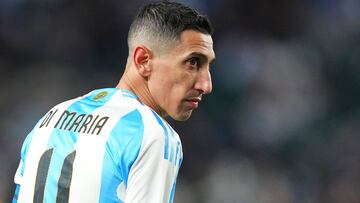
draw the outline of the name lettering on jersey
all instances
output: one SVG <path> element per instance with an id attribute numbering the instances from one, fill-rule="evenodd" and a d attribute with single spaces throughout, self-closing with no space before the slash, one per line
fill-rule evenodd
<path id="1" fill-rule="evenodd" d="M 54 112 L 52 111 L 49 112 L 45 117 L 40 125 L 40 128 L 44 126 L 44 124 L 46 128 L 47 127 L 49 123 L 52 118 L 56 113 L 58 110 L 57 108 Z"/>
<path id="2" fill-rule="evenodd" d="M 61 130 L 65 130 L 80 133 L 90 134 L 94 134 L 99 135 L 101 131 L 107 122 L 109 118 L 108 116 L 104 116 L 88 114 L 80 114 L 76 112 L 71 112 L 67 110 L 65 110 L 60 117 L 56 123 L 54 127 L 55 128 Z M 51 111 L 46 115 L 44 119 L 40 125 L 40 128 L 45 127 L 43 126 L 47 127 L 53 117 L 57 112 L 57 108 L 56 111 Z"/>

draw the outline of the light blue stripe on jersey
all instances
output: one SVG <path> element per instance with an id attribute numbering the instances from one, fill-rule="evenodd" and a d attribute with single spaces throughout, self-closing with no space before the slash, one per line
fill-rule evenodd
<path id="1" fill-rule="evenodd" d="M 175 167 L 176 165 L 176 160 L 178 159 L 178 156 L 180 156 L 179 152 L 180 154 L 180 142 L 177 142 L 176 151 L 174 161 Z M 180 158 L 182 157 L 179 157 L 179 159 Z"/>
<path id="2" fill-rule="evenodd" d="M 21 167 L 20 172 L 21 177 L 23 176 L 25 168 L 25 164 L 27 156 L 31 142 L 31 141 L 33 137 L 34 131 L 37 127 L 40 122 L 40 120 L 37 125 L 34 128 L 27 136 L 28 137 L 26 137 L 21 150 L 21 159 L 22 163 L 23 163 Z M 45 119 L 45 116 L 44 117 Z"/>
<path id="3" fill-rule="evenodd" d="M 176 162 L 179 151 L 180 143 L 175 137 L 175 132 L 173 128 L 165 121 L 166 122 L 163 122 L 167 127 L 171 133 L 171 141 L 169 145 L 170 150 L 170 154 L 169 161 L 175 165 L 177 165 L 177 163 Z"/>
<path id="4" fill-rule="evenodd" d="M 165 142 L 164 155 L 164 159 L 169 160 L 168 146 L 169 144 L 169 137 L 168 132 L 164 124 L 164 123 L 160 117 L 153 111 L 152 112 L 156 119 L 163 129 L 164 130 L 165 138 Z"/>
<path id="5" fill-rule="evenodd" d="M 174 182 L 171 190 L 169 203 L 172 203 L 173 202 L 175 190 L 177 181 L 176 182 L 176 178 Z"/>
<path id="6" fill-rule="evenodd" d="M 175 177 L 175 181 L 174 182 L 171 190 L 169 203 L 172 203 L 173 202 L 175 190 L 176 186 L 178 173 L 182 162 L 182 157 L 180 160 L 179 158 L 178 169 L 178 170 Z"/>
<path id="7" fill-rule="evenodd" d="M 173 147 L 177 147 L 173 144 L 175 143 L 171 143 L 170 146 L 170 156 L 169 161 L 173 163 L 175 164 L 173 165 L 176 165 L 175 160 L 175 156 L 176 156 L 175 152 L 175 148 Z M 172 140 L 175 140 L 174 131 L 171 126 L 167 123 L 165 122 L 168 127 L 169 131 L 170 129 L 171 135 Z"/>
<path id="8" fill-rule="evenodd" d="M 21 161 L 23 162 L 22 167 L 20 171 L 21 171 L 21 176 L 23 176 L 25 168 L 25 164 L 27 156 L 31 142 L 33 138 L 35 129 L 37 129 L 43 120 L 44 118 L 45 120 L 48 113 L 42 117 L 31 131 L 26 137 L 23 144 L 21 151 Z M 51 109 L 49 112 L 52 111 Z"/>
<path id="9" fill-rule="evenodd" d="M 48 173 L 44 196 L 44 202 L 55 202 L 57 199 L 53 199 L 57 194 L 58 186 L 58 182 L 62 168 L 63 163 L 66 156 L 70 154 L 74 149 L 74 145 L 79 137 L 78 132 L 63 130 L 54 128 L 48 142 L 48 149 L 55 148 L 52 156 Z M 95 90 L 90 94 L 80 100 L 75 102 L 69 106 L 67 110 L 71 112 L 75 112 L 80 115 L 81 114 L 91 114 L 95 109 L 100 107 L 104 105 L 112 96 L 117 90 L 113 88 L 109 88 L 107 89 L 103 89 Z M 104 91 L 108 93 L 94 102 L 93 97 Z"/>
<path id="10" fill-rule="evenodd" d="M 12 203 L 17 203 L 19 191 L 20 189 L 20 185 L 16 184 L 16 187 L 14 195 L 12 201 Z"/>
<path id="11" fill-rule="evenodd" d="M 106 146 L 106 150 L 104 156 L 103 162 L 102 177 L 102 186 L 109 186 L 108 188 L 102 187 L 100 193 L 99 202 L 117 202 L 121 201 L 117 197 L 117 188 L 123 181 L 127 186 L 128 177 L 131 167 L 135 161 L 138 156 L 140 150 L 144 132 L 144 126 L 142 118 L 140 113 L 138 110 L 134 110 L 120 118 L 120 119 L 115 126 L 112 131 L 107 141 Z"/>
<path id="12" fill-rule="evenodd" d="M 27 157 L 27 156 L 32 139 L 33 139 L 34 131 L 40 124 L 42 120 L 46 118 L 46 114 L 43 118 L 38 121 L 38 122 L 32 130 L 26 137 L 22 146 L 21 153 L 21 162 L 22 162 L 20 170 L 20 176 L 23 177 L 24 172 L 25 168 L 25 164 Z M 17 184 L 16 183 L 16 188 L 12 202 L 15 203 L 17 202 L 18 196 L 19 191 L 21 186 Z"/>
<path id="13" fill-rule="evenodd" d="M 136 95 L 132 92 L 128 90 L 120 90 L 122 91 L 122 95 L 125 97 L 134 98 L 134 99 L 138 99 Z"/>

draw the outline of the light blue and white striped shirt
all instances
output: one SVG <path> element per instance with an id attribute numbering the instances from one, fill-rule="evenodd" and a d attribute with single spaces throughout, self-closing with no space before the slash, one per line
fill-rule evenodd
<path id="1" fill-rule="evenodd" d="M 16 189 L 13 202 L 71 202 L 75 203 L 84 202 L 88 203 L 97 202 L 128 202 L 135 203 L 139 202 L 166 203 L 173 201 L 176 179 L 183 158 L 181 142 L 178 135 L 165 120 L 148 107 L 142 104 L 132 92 L 113 88 L 107 88 L 93 91 L 84 96 L 61 103 L 50 110 L 36 125 L 26 138 L 23 144 L 20 163 L 15 176 Z"/>

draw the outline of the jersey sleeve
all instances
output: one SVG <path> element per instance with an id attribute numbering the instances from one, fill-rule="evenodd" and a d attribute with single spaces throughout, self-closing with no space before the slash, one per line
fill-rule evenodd
<path id="1" fill-rule="evenodd" d="M 149 133 L 145 133 L 141 148 L 137 158 L 131 167 L 128 178 L 126 192 L 125 203 L 139 203 L 150 202 L 167 203 L 172 201 L 173 186 L 175 187 L 176 178 L 179 166 L 172 163 L 168 160 L 164 158 L 164 154 L 165 140 L 162 132 Z"/>
<path id="2" fill-rule="evenodd" d="M 23 174 L 24 172 L 25 162 L 27 155 L 29 147 L 31 141 L 33 136 L 33 131 L 36 129 L 34 128 L 27 136 L 24 141 L 21 150 L 20 161 L 19 165 L 15 174 L 14 181 L 17 185 L 21 185 L 22 181 Z"/>
<path id="3" fill-rule="evenodd" d="M 18 194 L 23 181 L 23 176 L 24 172 L 25 162 L 27 155 L 29 146 L 32 139 L 34 128 L 27 136 L 24 141 L 21 149 L 20 160 L 19 164 L 14 177 L 14 181 L 16 185 L 15 193 L 14 194 L 13 199 L 13 203 L 18 201 L 17 200 Z"/>

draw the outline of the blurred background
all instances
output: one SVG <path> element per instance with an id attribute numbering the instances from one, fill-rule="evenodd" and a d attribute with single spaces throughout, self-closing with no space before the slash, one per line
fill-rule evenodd
<path id="1" fill-rule="evenodd" d="M 175 203 L 360 203 L 360 77 L 360 1 L 355 0 L 182 0 L 181 2 L 196 8 L 209 16 L 215 28 L 214 47 L 217 57 L 216 63 L 212 66 L 213 93 L 205 98 L 201 106 L 186 123 L 171 122 L 182 138 L 184 151 L 184 161 L 179 175 Z M 20 148 L 25 137 L 40 117 L 56 104 L 86 93 L 96 88 L 115 87 L 124 69 L 127 53 L 126 37 L 131 20 L 140 6 L 149 1 L 139 0 L 0 0 L 0 202 L 10 202 L 14 189 L 13 177 L 19 161 Z"/>

